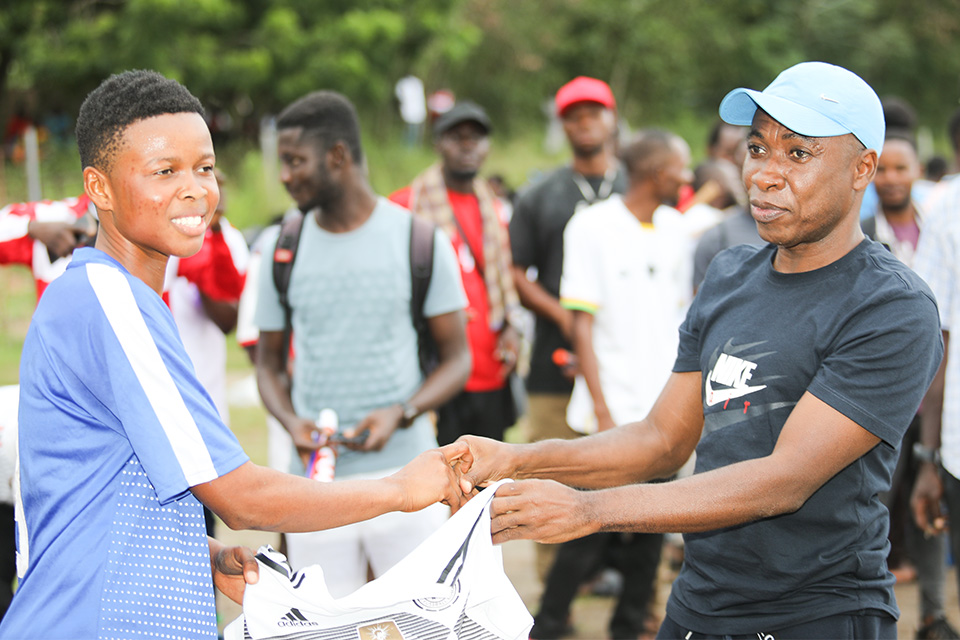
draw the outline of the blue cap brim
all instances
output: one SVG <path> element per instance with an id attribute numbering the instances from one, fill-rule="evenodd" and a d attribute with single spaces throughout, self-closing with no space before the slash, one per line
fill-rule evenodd
<path id="1" fill-rule="evenodd" d="M 751 125 L 758 106 L 779 123 L 798 134 L 811 137 L 827 137 L 843 135 L 851 133 L 848 128 L 814 110 L 786 99 L 745 88 L 738 88 L 727 94 L 722 101 L 719 108 L 719 116 L 728 124 L 747 126 Z"/>

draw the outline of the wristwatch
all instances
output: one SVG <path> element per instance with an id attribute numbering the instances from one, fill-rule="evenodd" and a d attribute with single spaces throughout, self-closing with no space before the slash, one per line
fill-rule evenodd
<path id="1" fill-rule="evenodd" d="M 920 461 L 931 463 L 935 465 L 939 465 L 941 460 L 940 452 L 939 449 L 931 449 L 918 442 L 914 443 L 912 451 L 915 458 Z"/>
<path id="2" fill-rule="evenodd" d="M 420 413 L 420 410 L 415 406 L 406 402 L 401 403 L 402 415 L 402 419 L 400 425 L 401 428 L 405 428 L 409 427 Z"/>

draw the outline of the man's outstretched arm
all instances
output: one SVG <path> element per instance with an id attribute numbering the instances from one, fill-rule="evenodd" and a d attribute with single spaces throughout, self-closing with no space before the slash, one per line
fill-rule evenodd
<path id="1" fill-rule="evenodd" d="M 556 543 L 598 531 L 687 532 L 711 530 L 797 510 L 822 484 L 877 445 L 880 439 L 808 392 L 803 396 L 790 415 L 771 454 L 668 483 L 622 486 L 667 476 L 686 461 L 700 437 L 703 420 L 699 372 L 672 375 L 647 419 L 574 441 L 546 441 L 529 445 L 508 445 L 471 437 L 461 438 L 471 446 L 462 463 L 464 489 L 498 478 L 543 478 L 557 481 L 516 482 L 501 488 L 493 504 L 495 542 L 524 538 Z M 604 489 L 597 491 L 577 491 L 559 483 L 585 488 Z"/>
<path id="2" fill-rule="evenodd" d="M 555 482 L 536 481 L 515 483 L 499 490 L 492 506 L 494 539 L 497 543 L 521 537 L 547 542 L 558 542 L 599 531 L 686 532 L 709 531 L 796 511 L 818 489 L 835 475 L 876 446 L 880 439 L 811 394 L 807 392 L 800 400 L 785 424 L 772 453 L 765 457 L 743 461 L 668 483 L 635 485 L 590 492 L 576 491 Z"/>

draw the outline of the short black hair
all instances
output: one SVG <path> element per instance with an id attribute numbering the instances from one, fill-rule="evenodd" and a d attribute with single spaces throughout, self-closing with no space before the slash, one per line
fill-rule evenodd
<path id="1" fill-rule="evenodd" d="M 620 156 L 631 179 L 638 179 L 642 180 L 654 175 L 662 168 L 669 157 L 675 153 L 678 144 L 683 139 L 675 134 L 661 129 L 648 129 L 639 131 L 622 149 Z"/>
<path id="2" fill-rule="evenodd" d="M 885 132 L 885 140 L 900 140 L 906 142 L 916 151 L 918 151 L 918 145 L 916 137 L 911 130 L 900 128 L 887 128 Z"/>
<path id="3" fill-rule="evenodd" d="M 90 166 L 104 171 L 110 169 L 121 142 L 123 131 L 130 125 L 140 120 L 165 114 L 182 113 L 196 113 L 204 117 L 204 109 L 199 100 L 178 82 L 151 70 L 132 70 L 110 76 L 86 97 L 80 109 L 76 125 L 76 135 L 82 168 Z"/>
<path id="4" fill-rule="evenodd" d="M 313 92 L 304 96 L 287 106 L 277 118 L 277 129 L 302 128 L 305 134 L 316 138 L 320 141 L 323 151 L 328 151 L 336 142 L 343 142 L 350 151 L 354 163 L 360 164 L 363 159 L 359 119 L 354 105 L 342 94 L 332 91 L 323 90 Z"/>
<path id="5" fill-rule="evenodd" d="M 947 160 L 943 157 L 938 155 L 934 155 L 928 160 L 925 169 L 925 175 L 928 180 L 938 181 L 947 174 L 949 167 Z"/>
<path id="6" fill-rule="evenodd" d="M 891 129 L 896 129 L 912 131 L 916 128 L 917 120 L 916 112 L 912 105 L 903 98 L 898 96 L 886 96 L 881 101 L 884 116 L 885 126 Z"/>

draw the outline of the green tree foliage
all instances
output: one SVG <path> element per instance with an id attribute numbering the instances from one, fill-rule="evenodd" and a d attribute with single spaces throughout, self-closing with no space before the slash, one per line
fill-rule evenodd
<path id="1" fill-rule="evenodd" d="M 541 0 L 535 3 L 506 0 L 463 0 L 452 15 L 481 29 L 482 37 L 467 55 L 456 58 L 426 52 L 422 62 L 430 78 L 442 78 L 459 94 L 469 94 L 498 111 L 501 121 L 539 114 L 539 104 L 568 79 L 581 73 L 609 80 L 625 115 L 634 123 L 671 122 L 692 116 L 714 118 L 720 98 L 735 85 L 762 88 L 787 66 L 805 60 L 823 60 L 852 68 L 874 85 L 880 94 L 905 96 L 938 132 L 947 116 L 960 102 L 960 6 L 956 0 L 920 0 L 908 4 L 892 0 L 710 0 L 623 0 L 615 3 L 593 0 Z"/>
<path id="2" fill-rule="evenodd" d="M 392 110 L 392 84 L 412 67 L 415 59 L 440 30 L 449 29 L 447 0 L 367 0 L 362 2 L 286 0 L 80 0 L 60 2 L 40 0 L 12 0 L 11 10 L 0 10 L 0 71 L 7 67 L 11 88 L 33 92 L 38 105 L 60 103 L 74 112 L 85 95 L 108 74 L 132 68 L 151 68 L 182 81 L 208 105 L 242 114 L 250 108 L 259 114 L 273 112 L 311 89 L 328 88 L 342 91 L 365 108 Z"/>
<path id="3" fill-rule="evenodd" d="M 410 71 L 424 78 L 429 91 L 445 87 L 488 106 L 501 132 L 540 121 L 543 107 L 561 84 L 579 73 L 604 78 L 612 84 L 623 113 L 633 124 L 670 123 L 692 118 L 713 119 L 718 100 L 733 86 L 763 87 L 784 67 L 802 60 L 819 59 L 847 66 L 864 76 L 882 94 L 906 97 L 937 132 L 960 98 L 960 7 L 957 0 L 803 0 L 530 0 L 45 0 L 6 0 L 0 12 L 0 102 L 9 110 L 12 94 L 30 93 L 39 109 L 56 104 L 73 113 L 86 93 L 110 73 L 131 68 L 153 68 L 184 81 L 210 108 L 228 110 L 234 117 L 272 114 L 294 98 L 317 88 L 334 88 L 350 96 L 376 128 L 397 122 L 392 85 Z"/>

